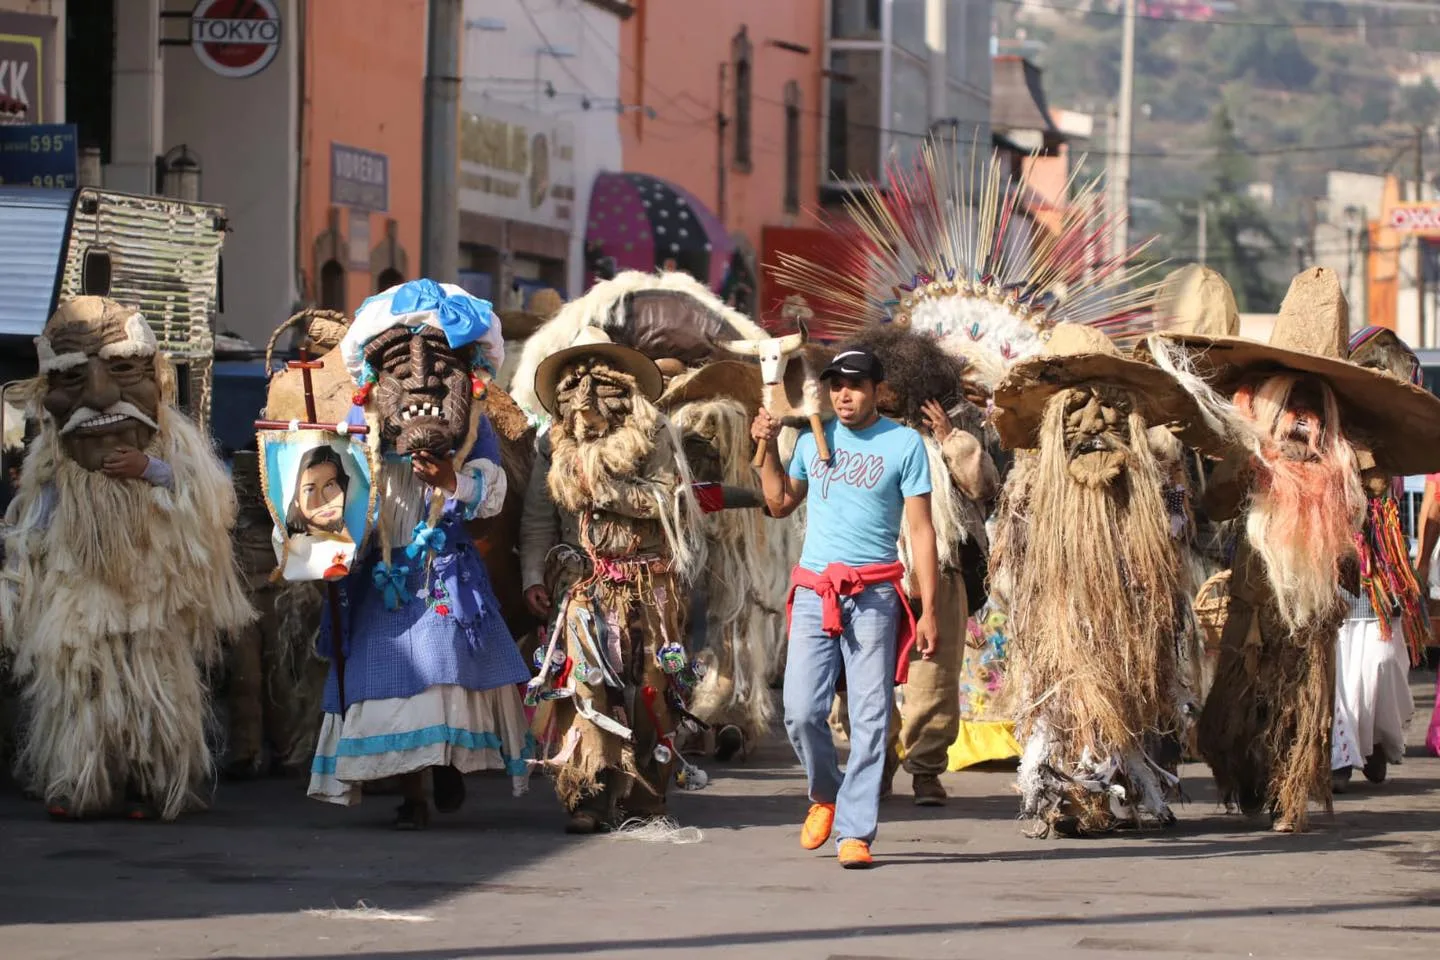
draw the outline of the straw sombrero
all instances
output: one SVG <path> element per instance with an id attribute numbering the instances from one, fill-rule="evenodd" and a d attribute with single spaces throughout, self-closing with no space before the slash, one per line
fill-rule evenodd
<path id="1" fill-rule="evenodd" d="M 1397 476 L 1440 472 L 1440 399 L 1417 385 L 1401 381 L 1389 373 L 1350 362 L 1348 339 L 1348 307 L 1335 271 L 1315 267 L 1296 276 L 1281 306 L 1268 343 L 1238 337 L 1164 333 L 1157 336 L 1186 348 L 1195 372 L 1217 390 L 1230 395 L 1247 378 L 1268 372 L 1298 372 L 1320 377 L 1328 383 L 1340 403 L 1347 426 L 1359 432 L 1381 468 Z"/>
<path id="2" fill-rule="evenodd" d="M 1172 376 L 1154 365 L 1123 356 L 1110 338 L 1091 326 L 1061 323 L 1054 328 L 1047 343 L 1047 352 L 1015 364 L 993 394 L 996 410 L 994 424 L 1006 449 L 1036 449 L 1039 445 L 1039 435 L 1048 401 L 1065 390 L 1088 386 L 1112 386 L 1131 393 L 1139 411 L 1152 426 L 1176 423 L 1186 430 L 1186 442 L 1202 449 L 1222 449 L 1219 439 L 1205 427 L 1197 403 Z"/>
<path id="3" fill-rule="evenodd" d="M 542 288 L 531 294 L 523 309 L 507 309 L 495 311 L 501 321 L 503 338 L 508 341 L 527 339 L 564 306 L 564 301 L 556 290 L 549 288 Z"/>
<path id="4" fill-rule="evenodd" d="M 735 400 L 745 407 L 749 418 L 753 419 L 763 404 L 763 383 L 758 365 L 737 361 L 726 360 L 712 363 L 678 376 L 669 382 L 657 405 L 666 411 L 691 402 L 725 399 Z"/>
<path id="5" fill-rule="evenodd" d="M 634 377 L 642 394 L 652 402 L 658 400 L 663 390 L 663 376 L 654 362 L 643 354 L 629 347 L 614 343 L 599 328 L 582 327 L 570 346 L 546 357 L 538 366 L 535 374 L 534 391 L 543 408 L 551 414 L 555 413 L 556 392 L 560 375 L 569 364 L 584 356 L 602 357 L 611 364 Z"/>

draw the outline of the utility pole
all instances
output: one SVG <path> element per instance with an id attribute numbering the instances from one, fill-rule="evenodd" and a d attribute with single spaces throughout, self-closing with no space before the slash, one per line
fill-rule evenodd
<path id="1" fill-rule="evenodd" d="M 423 110 L 422 225 L 421 275 L 438 282 L 455 282 L 458 278 L 459 233 L 458 194 L 459 134 L 460 130 L 459 101 L 461 82 L 460 47 L 463 19 L 463 0 L 428 0 L 427 59 Z"/>
<path id="2" fill-rule="evenodd" d="M 728 119 L 724 111 L 727 65 L 723 60 L 719 65 L 716 121 L 717 125 L 717 196 L 716 215 L 722 225 L 728 227 L 726 219 L 727 208 L 726 197 L 726 130 Z"/>
<path id="3" fill-rule="evenodd" d="M 1207 265 L 1208 221 L 1208 201 L 1202 197 L 1199 205 L 1198 216 L 1197 262 L 1202 267 Z"/>
<path id="4" fill-rule="evenodd" d="M 1417 294 L 1418 322 L 1417 336 L 1422 347 L 1429 346 L 1430 342 L 1427 336 L 1426 313 L 1426 295 L 1425 264 L 1426 241 L 1423 236 L 1415 236 L 1416 264 L 1415 269 Z M 1425 199 L 1425 182 L 1423 148 L 1425 132 L 1423 126 L 1417 125 L 1415 145 L 1415 200 L 1419 202 Z"/>
<path id="5" fill-rule="evenodd" d="M 1114 231 L 1112 255 L 1118 259 L 1124 256 L 1129 247 L 1130 156 L 1132 152 L 1133 98 L 1135 55 L 1136 0 L 1124 0 L 1124 14 L 1122 34 L 1122 57 L 1118 112 L 1118 131 L 1115 153 L 1112 158 L 1111 175 L 1114 182 L 1118 216 Z"/>

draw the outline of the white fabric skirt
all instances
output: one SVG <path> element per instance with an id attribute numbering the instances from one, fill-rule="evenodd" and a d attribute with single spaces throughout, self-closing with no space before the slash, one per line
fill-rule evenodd
<path id="1" fill-rule="evenodd" d="M 1406 729 L 1414 713 L 1414 704 L 1408 680 L 1409 661 L 1400 620 L 1393 620 L 1391 641 L 1382 639 L 1379 621 L 1372 619 L 1350 619 L 1342 625 L 1338 638 L 1334 720 L 1332 731 L 1332 769 L 1363 766 L 1367 758 L 1379 748 L 1390 764 L 1402 763 L 1404 755 Z"/>
<path id="2" fill-rule="evenodd" d="M 359 804 L 362 784 L 442 765 L 454 766 L 462 773 L 503 769 L 510 774 L 515 795 L 525 793 L 534 746 L 519 691 L 513 684 L 485 691 L 472 691 L 456 685 L 436 685 L 413 697 L 364 701 L 350 705 L 343 720 L 336 714 L 325 714 L 317 745 L 308 793 L 312 798 L 347 806 Z"/>

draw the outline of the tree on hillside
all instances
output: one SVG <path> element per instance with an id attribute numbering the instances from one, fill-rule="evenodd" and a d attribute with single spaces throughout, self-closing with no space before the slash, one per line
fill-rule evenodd
<path id="1" fill-rule="evenodd" d="M 1206 209 L 1207 262 L 1231 283 L 1240 312 L 1263 312 L 1273 310 L 1278 300 L 1278 287 L 1267 274 L 1266 267 L 1286 256 L 1284 248 L 1274 233 L 1264 212 L 1244 191 L 1254 178 L 1251 160 L 1243 151 L 1229 110 L 1223 103 L 1213 114 L 1208 140 L 1213 151 L 1211 180 L 1201 200 Z M 1192 202 L 1177 212 L 1182 228 L 1181 236 L 1191 238 L 1191 243 L 1198 237 L 1199 223 L 1196 207 Z M 1187 260 L 1193 255 L 1193 248 L 1183 253 Z"/>

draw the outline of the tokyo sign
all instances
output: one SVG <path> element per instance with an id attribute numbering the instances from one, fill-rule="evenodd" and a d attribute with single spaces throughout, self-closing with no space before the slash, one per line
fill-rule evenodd
<path id="1" fill-rule="evenodd" d="M 1430 237 L 1440 237 L 1440 202 L 1428 202 L 1404 203 L 1395 204 L 1386 210 L 1382 221 L 1384 228 L 1403 234 Z"/>
<path id="2" fill-rule="evenodd" d="M 281 34 L 281 18 L 274 0 L 199 0 L 191 16 L 191 45 L 200 61 L 219 75 L 231 78 L 241 78 L 254 75 L 265 69 L 275 57 L 279 49 Z"/>

